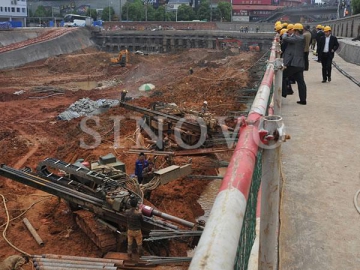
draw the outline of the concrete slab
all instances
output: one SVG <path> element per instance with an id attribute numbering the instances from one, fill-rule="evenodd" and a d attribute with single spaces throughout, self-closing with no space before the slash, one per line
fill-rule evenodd
<path id="1" fill-rule="evenodd" d="M 359 54 L 360 48 L 360 42 L 359 40 L 353 41 L 352 38 L 339 38 L 338 40 L 340 45 L 339 50 L 338 48 L 337 52 L 342 58 L 348 62 L 355 64 L 360 65 L 360 52 Z"/>
<path id="2" fill-rule="evenodd" d="M 360 187 L 360 170 L 359 166 L 360 154 L 360 145 L 357 141 L 357 137 L 360 133 L 360 127 L 358 118 L 360 114 L 360 88 L 333 67 L 332 82 L 328 83 L 322 83 L 321 64 L 311 59 L 309 71 L 304 73 L 308 91 L 308 105 L 298 105 L 297 85 L 293 87 L 295 94 L 283 100 L 282 115 L 287 129 L 287 133 L 291 135 L 291 139 L 282 145 L 282 161 L 284 178 L 282 200 L 280 212 L 281 217 L 280 238 L 280 269 L 289 270 L 293 269 L 310 270 L 336 270 L 343 269 L 348 270 L 359 269 L 360 261 L 360 242 L 359 233 L 360 217 L 353 204 L 353 198 L 356 192 Z M 336 56 L 334 60 L 346 71 L 359 78 L 360 66 L 348 63 Z"/>

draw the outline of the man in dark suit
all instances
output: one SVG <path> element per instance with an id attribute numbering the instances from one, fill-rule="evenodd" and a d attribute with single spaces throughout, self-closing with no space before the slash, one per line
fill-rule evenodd
<path id="1" fill-rule="evenodd" d="M 323 27 L 322 25 L 317 25 L 316 28 L 317 31 L 316 36 L 316 44 L 317 48 L 316 51 L 318 58 L 318 60 L 316 61 L 320 62 L 319 55 L 319 45 L 320 39 L 324 36 L 324 32 L 322 31 Z"/>
<path id="2" fill-rule="evenodd" d="M 298 23 L 293 26 L 294 33 L 291 35 L 284 34 L 282 39 L 287 45 L 285 52 L 283 54 L 283 61 L 285 68 L 283 72 L 282 94 L 283 98 L 287 96 L 286 78 L 293 76 L 298 85 L 298 89 L 300 101 L 296 102 L 302 105 L 306 105 L 306 94 L 307 90 L 306 85 L 304 79 L 303 73 L 305 65 L 304 60 L 304 54 L 305 40 L 302 34 L 303 28 L 302 24 Z"/>
<path id="3" fill-rule="evenodd" d="M 323 78 L 322 83 L 324 83 L 328 80 L 330 83 L 331 79 L 332 59 L 334 58 L 334 54 L 337 49 L 339 48 L 339 44 L 337 39 L 335 36 L 331 35 L 331 27 L 327 25 L 324 29 L 324 31 L 325 35 L 321 38 L 318 45 L 319 45 L 319 60 L 321 61 L 322 67 L 322 76 Z"/>

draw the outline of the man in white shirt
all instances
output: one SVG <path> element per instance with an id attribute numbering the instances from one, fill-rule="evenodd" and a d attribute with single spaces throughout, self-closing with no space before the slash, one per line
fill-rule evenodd
<path id="1" fill-rule="evenodd" d="M 319 53 L 318 57 L 321 62 L 322 66 L 322 76 L 323 78 L 322 83 L 330 82 L 331 80 L 332 59 L 334 58 L 335 51 L 339 48 L 339 44 L 337 39 L 335 36 L 331 35 L 331 28 L 330 26 L 326 26 L 325 25 L 324 30 L 325 35 L 320 39 L 319 46 Z"/>

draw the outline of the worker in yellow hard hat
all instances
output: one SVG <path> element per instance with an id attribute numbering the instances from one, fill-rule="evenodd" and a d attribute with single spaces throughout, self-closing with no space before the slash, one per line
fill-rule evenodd
<path id="1" fill-rule="evenodd" d="M 322 37 L 324 36 L 323 27 L 322 25 L 317 25 L 316 28 L 317 31 L 316 36 L 317 49 L 316 50 L 316 55 L 319 56 L 319 52 L 319 46 L 318 45 L 321 38 Z M 318 58 L 317 62 L 321 62 L 320 61 L 319 57 Z"/>
<path id="2" fill-rule="evenodd" d="M 287 45 L 284 53 L 283 54 L 283 61 L 285 68 L 283 72 L 282 95 L 284 97 L 291 93 L 288 92 L 289 90 L 287 86 L 287 80 L 292 76 L 297 83 L 299 95 L 300 100 L 296 102 L 301 105 L 307 105 L 306 97 L 307 99 L 307 88 L 305 83 L 303 74 L 304 70 L 304 54 L 305 40 L 302 34 L 303 28 L 303 24 L 297 23 L 292 27 L 293 35 L 283 35 L 283 42 Z"/>
<path id="3" fill-rule="evenodd" d="M 280 46 L 281 50 L 280 57 L 282 57 L 282 55 L 286 48 L 286 44 L 282 41 L 282 37 L 287 31 L 287 29 L 282 29 L 280 32 Z"/>
<path id="4" fill-rule="evenodd" d="M 279 25 L 282 25 L 280 21 L 277 21 L 274 25 L 274 31 L 276 31 L 276 27 Z"/>
<path id="5" fill-rule="evenodd" d="M 126 89 L 123 89 L 121 92 L 121 102 L 125 102 L 126 98 L 126 96 L 128 92 Z"/>
<path id="6" fill-rule="evenodd" d="M 304 71 L 308 71 L 309 69 L 309 55 L 310 47 L 311 43 L 312 35 L 310 31 L 310 26 L 308 25 L 306 25 L 303 30 L 303 34 L 305 42 L 304 52 L 304 56 L 305 66 Z"/>
<path id="7" fill-rule="evenodd" d="M 280 33 L 280 37 L 285 33 L 287 32 L 287 29 L 281 29 Z"/>
<path id="8" fill-rule="evenodd" d="M 281 29 L 283 28 L 282 24 L 277 24 L 275 27 L 275 32 L 280 33 Z"/>
<path id="9" fill-rule="evenodd" d="M 329 26 L 325 26 L 324 29 L 324 36 L 321 37 L 319 43 L 318 42 L 319 53 L 318 58 L 320 61 L 322 65 L 322 76 L 323 78 L 322 83 L 326 83 L 328 80 L 330 83 L 331 79 L 332 59 L 334 58 L 334 54 L 337 49 L 339 48 L 339 44 L 337 38 L 331 34 L 331 27 Z"/>
<path id="10" fill-rule="evenodd" d="M 294 24 L 291 24 L 291 23 L 287 25 L 287 35 L 291 36 L 293 33 Z"/>

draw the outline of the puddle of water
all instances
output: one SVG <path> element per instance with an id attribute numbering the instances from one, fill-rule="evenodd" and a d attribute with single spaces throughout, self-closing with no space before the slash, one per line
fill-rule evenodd
<path id="1" fill-rule="evenodd" d="M 98 87 L 98 83 L 95 81 L 86 81 L 82 82 L 72 82 L 71 84 L 78 88 L 82 90 L 91 90 L 97 87 Z"/>
<path id="2" fill-rule="evenodd" d="M 221 179 L 215 179 L 217 180 L 212 180 L 207 186 L 203 192 L 198 200 L 198 202 L 201 206 L 204 211 L 204 215 L 197 218 L 197 220 L 203 220 L 206 222 L 208 219 L 215 199 L 219 191 L 222 181 Z M 227 168 L 219 168 L 219 176 L 224 176 L 226 172 Z"/>

